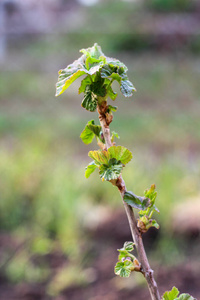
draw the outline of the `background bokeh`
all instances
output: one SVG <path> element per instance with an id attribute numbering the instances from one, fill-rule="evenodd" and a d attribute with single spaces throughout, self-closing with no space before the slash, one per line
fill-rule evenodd
<path id="1" fill-rule="evenodd" d="M 97 172 L 87 180 L 84 176 L 84 168 L 90 161 L 87 154 L 90 149 L 97 149 L 97 145 L 83 145 L 79 137 L 88 120 L 94 119 L 98 122 L 97 116 L 81 108 L 82 95 L 77 93 L 81 79 L 73 84 L 62 96 L 55 98 L 55 86 L 58 70 L 65 67 L 80 56 L 79 49 L 89 47 L 97 42 L 107 56 L 116 57 L 128 66 L 130 79 L 138 90 L 131 99 L 125 99 L 120 93 L 115 103 L 118 107 L 111 126 L 121 137 L 118 143 L 127 147 L 133 152 L 134 158 L 125 168 L 123 174 L 128 189 L 139 195 L 154 182 L 157 186 L 158 194 L 157 205 L 161 214 L 156 216 L 161 227 L 159 231 L 152 229 L 143 236 L 145 244 L 161 293 L 175 285 L 183 292 L 189 292 L 200 299 L 199 279 L 200 275 L 200 154 L 200 8 L 199 1 L 179 0 L 120 1 L 102 0 L 59 1 L 49 0 L 1 0 L 0 5 L 0 220 L 0 300 L 56 299 L 85 300 L 149 299 L 147 288 L 140 274 L 134 274 L 126 280 L 115 277 L 113 270 L 117 257 L 117 249 L 121 248 L 124 242 L 132 239 L 119 193 L 109 183 L 101 182 Z"/>

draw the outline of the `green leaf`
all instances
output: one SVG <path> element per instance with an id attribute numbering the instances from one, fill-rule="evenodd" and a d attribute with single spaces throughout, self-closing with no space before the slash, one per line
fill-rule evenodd
<path id="1" fill-rule="evenodd" d="M 91 162 L 85 169 L 85 177 L 88 178 L 89 178 L 89 177 L 95 170 L 98 166 L 94 163 L 96 162 Z"/>
<path id="2" fill-rule="evenodd" d="M 116 99 L 117 95 L 117 93 L 113 91 L 112 87 L 109 85 L 107 88 L 107 93 L 108 95 L 111 99 L 112 100 L 114 101 Z"/>
<path id="3" fill-rule="evenodd" d="M 121 162 L 121 164 L 125 164 L 127 163 L 131 160 L 132 156 L 132 153 L 126 148 L 122 146 L 111 146 L 107 151 L 105 150 L 90 151 L 88 155 L 99 165 L 106 164 L 104 165 L 109 165 L 109 159 L 110 161 L 110 163 L 113 164 L 114 160 L 112 161 L 111 159 L 115 159 L 119 168 Z"/>
<path id="4" fill-rule="evenodd" d="M 97 107 L 97 103 L 98 103 L 96 95 L 91 91 L 90 86 L 87 86 L 84 94 L 84 98 L 81 105 L 87 110 L 93 112 L 95 111 Z"/>
<path id="5" fill-rule="evenodd" d="M 114 142 L 114 139 L 115 137 L 119 139 L 121 137 L 118 135 L 119 134 L 114 131 L 112 131 L 111 140 L 111 142 Z"/>
<path id="6" fill-rule="evenodd" d="M 100 133 L 101 135 L 101 126 L 99 125 L 95 125 L 94 120 L 92 120 L 88 122 L 80 136 L 80 137 L 85 144 L 87 144 L 91 143 L 93 139 L 95 136 L 99 138 L 101 141 Z"/>
<path id="7" fill-rule="evenodd" d="M 79 51 L 83 53 L 87 56 L 85 57 L 91 57 L 95 59 L 100 59 L 101 57 L 105 57 L 104 53 L 102 51 L 100 46 L 99 46 L 96 42 L 93 46 L 86 49 L 82 49 Z"/>
<path id="8" fill-rule="evenodd" d="M 110 153 L 110 158 L 116 158 L 119 162 L 120 160 L 122 164 L 127 164 L 132 158 L 132 153 L 126 148 L 122 146 L 112 146 L 108 149 L 109 155 Z"/>
<path id="9" fill-rule="evenodd" d="M 173 287 L 171 291 L 167 291 L 163 294 L 162 299 L 163 300 L 175 300 L 179 294 L 179 290 L 175 287 Z"/>
<path id="10" fill-rule="evenodd" d="M 89 126 L 92 125 L 96 126 L 94 124 L 94 120 L 90 120 L 92 121 L 89 121 L 85 127 L 85 128 L 82 132 L 80 136 L 80 137 L 85 144 L 87 144 L 91 143 L 95 135 L 93 131 L 91 130 Z"/>
<path id="11" fill-rule="evenodd" d="M 93 82 L 90 87 L 91 91 L 96 95 L 101 97 L 105 97 L 106 95 L 106 89 L 104 85 L 103 84 L 102 80 L 98 80 L 98 81 Z"/>
<path id="12" fill-rule="evenodd" d="M 118 258 L 119 261 L 123 260 L 122 259 L 127 257 L 128 253 L 127 251 L 122 248 L 123 249 L 118 249 L 119 253 L 120 251 Z"/>
<path id="13" fill-rule="evenodd" d="M 81 69 L 74 71 L 76 72 L 71 71 L 74 73 L 70 73 L 65 69 L 59 71 L 59 76 L 58 81 L 56 85 L 56 96 L 58 96 L 64 92 L 76 79 L 85 74 L 86 74 L 86 71 Z"/>
<path id="14" fill-rule="evenodd" d="M 125 242 L 123 247 L 125 250 L 130 252 L 134 250 L 134 243 L 132 242 Z"/>
<path id="15" fill-rule="evenodd" d="M 116 275 L 120 275 L 121 270 L 124 266 L 124 263 L 122 262 L 117 262 L 116 266 L 115 267 L 115 273 Z"/>
<path id="16" fill-rule="evenodd" d="M 110 113 L 113 111 L 114 112 L 116 112 L 118 108 L 117 106 L 108 105 L 108 107 L 107 112 Z"/>
<path id="17" fill-rule="evenodd" d="M 182 294 L 176 299 L 179 300 L 197 300 L 191 296 L 192 295 L 186 294 Z"/>
<path id="18" fill-rule="evenodd" d="M 148 198 L 144 198 L 144 197 L 137 196 L 130 191 L 126 192 L 125 191 L 124 197 L 125 198 L 123 198 L 126 203 L 132 207 L 137 209 L 144 210 L 150 206 L 150 202 Z"/>
<path id="19" fill-rule="evenodd" d="M 100 165 L 105 164 L 107 165 L 109 161 L 110 157 L 109 153 L 107 152 L 109 151 L 101 150 L 97 150 L 95 151 L 90 151 L 88 154 L 89 157 L 93 159 L 96 163 L 97 164 L 100 166 Z"/>
<path id="20" fill-rule="evenodd" d="M 154 228 L 159 229 L 160 226 L 159 225 L 156 220 L 152 220 L 151 225 L 151 227 L 156 227 Z"/>
<path id="21" fill-rule="evenodd" d="M 118 262 L 115 267 L 115 274 L 120 276 L 121 277 L 129 277 L 131 272 L 131 267 L 133 267 L 133 263 L 130 261 L 127 261 L 123 262 Z"/>
<path id="22" fill-rule="evenodd" d="M 133 91 L 137 91 L 136 90 L 132 83 L 127 79 L 125 80 L 121 80 L 121 84 L 120 89 L 122 93 L 125 97 L 131 97 L 133 95 Z"/>
<path id="23" fill-rule="evenodd" d="M 87 86 L 91 84 L 91 80 L 89 76 L 85 77 L 81 82 L 81 86 L 79 88 L 79 94 L 83 92 L 85 92 Z"/>
<path id="24" fill-rule="evenodd" d="M 112 180 L 117 179 L 120 175 L 122 171 L 123 167 L 122 163 L 114 158 L 113 158 L 109 160 L 108 164 L 102 164 L 99 169 L 100 178 L 103 180 L 109 181 Z"/>

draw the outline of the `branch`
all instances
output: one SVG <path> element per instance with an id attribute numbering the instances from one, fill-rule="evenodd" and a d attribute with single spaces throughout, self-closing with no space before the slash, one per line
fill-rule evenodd
<path id="1" fill-rule="evenodd" d="M 153 271 L 150 267 L 144 247 L 141 233 L 138 229 L 136 219 L 132 207 L 130 206 L 123 200 L 124 194 L 127 190 L 126 189 L 125 183 L 121 175 L 120 176 L 115 183 L 121 195 L 127 216 L 132 235 L 136 248 L 138 255 L 139 260 L 141 264 L 141 271 L 146 279 L 152 300 L 160 300 L 160 297 L 157 285 L 153 275 Z M 111 142 L 109 125 L 111 122 L 106 113 L 107 109 L 107 102 L 102 102 L 98 107 L 99 118 L 103 133 L 107 149 L 112 146 L 112 142 Z"/>

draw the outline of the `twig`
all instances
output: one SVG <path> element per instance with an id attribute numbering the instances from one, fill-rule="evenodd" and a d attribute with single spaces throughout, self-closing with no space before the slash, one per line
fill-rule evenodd
<path id="1" fill-rule="evenodd" d="M 156 282 L 153 275 L 153 271 L 150 267 L 144 247 L 141 233 L 138 229 L 136 220 L 132 207 L 130 206 L 123 200 L 124 194 L 127 190 L 126 189 L 125 183 L 121 175 L 117 180 L 115 184 L 117 187 L 121 195 L 127 216 L 133 239 L 138 255 L 139 261 L 141 264 L 141 272 L 144 276 L 147 282 L 150 293 L 152 300 L 161 300 Z M 104 102 L 103 105 L 99 105 L 98 108 L 99 118 L 107 149 L 112 146 L 112 141 L 111 143 L 109 124 L 106 118 L 106 105 Z"/>

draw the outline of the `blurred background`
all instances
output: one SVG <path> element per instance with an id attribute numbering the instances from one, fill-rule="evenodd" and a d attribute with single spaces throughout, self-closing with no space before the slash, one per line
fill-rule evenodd
<path id="1" fill-rule="evenodd" d="M 58 70 L 65 67 L 80 56 L 79 49 L 89 47 L 97 42 L 107 56 L 116 57 L 128 66 L 130 79 L 138 90 L 131 99 L 124 98 L 120 93 L 114 105 L 118 106 L 111 128 L 119 133 L 121 138 L 117 143 L 128 147 L 133 153 L 134 157 L 124 170 L 123 175 L 128 189 L 139 195 L 152 184 L 156 184 L 158 192 L 157 205 L 161 214 L 156 216 L 161 230 L 152 229 L 144 235 L 144 241 L 161 293 L 175 285 L 183 292 L 188 292 L 200 299 L 199 279 L 200 275 L 200 61 L 200 2 L 193 0 L 132 0 L 126 1 L 112 0 L 0 0 L 0 9 L 0 192 L 0 300 L 54 299 L 59 300 L 86 300 L 149 299 L 149 293 L 141 274 L 132 274 L 129 280 L 114 276 L 114 266 L 117 260 L 117 251 L 131 236 L 123 206 L 117 190 L 107 182 L 101 182 L 97 171 L 87 180 L 84 176 L 84 168 L 90 161 L 87 155 L 88 151 L 97 148 L 96 144 L 85 146 L 78 137 L 88 121 L 94 118 L 98 121 L 97 116 L 81 108 L 82 96 L 77 93 L 81 79 L 73 84 L 61 97 L 55 98 L 55 86 Z"/>

